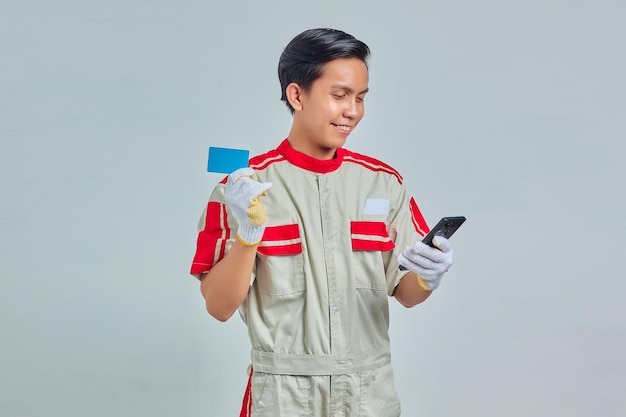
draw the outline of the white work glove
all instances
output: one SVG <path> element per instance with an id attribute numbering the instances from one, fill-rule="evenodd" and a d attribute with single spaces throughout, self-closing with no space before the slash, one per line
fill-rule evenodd
<path id="1" fill-rule="evenodd" d="M 421 242 L 417 242 L 413 246 L 409 246 L 405 248 L 404 252 L 397 257 L 399 263 L 406 268 L 415 272 L 418 276 L 419 285 L 425 290 L 433 290 L 438 287 L 445 272 L 449 269 L 452 264 L 453 252 L 449 240 L 441 236 L 435 236 L 432 243 L 437 247 L 432 247 Z"/>
<path id="2" fill-rule="evenodd" d="M 265 195 L 265 191 L 272 187 L 272 183 L 268 182 L 264 183 L 260 183 L 250 178 L 254 175 L 254 170 L 250 168 L 242 168 L 235 171 L 228 176 L 225 192 L 225 200 L 227 205 L 235 217 L 238 223 L 238 230 L 237 235 L 239 240 L 244 244 L 248 246 L 253 246 L 257 244 L 261 241 L 267 221 L 267 217 L 259 197 Z"/>

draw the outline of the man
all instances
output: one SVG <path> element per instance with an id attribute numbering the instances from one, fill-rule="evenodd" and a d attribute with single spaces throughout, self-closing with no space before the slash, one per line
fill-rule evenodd
<path id="1" fill-rule="evenodd" d="M 362 416 L 399 417 L 400 405 L 393 383 L 388 336 L 388 296 L 392 296 L 409 308 L 427 299 L 452 263 L 452 251 L 448 240 L 437 236 L 435 249 L 419 242 L 429 229 L 398 172 L 381 161 L 343 149 L 344 142 L 364 116 L 364 99 L 368 91 L 367 45 L 340 30 L 312 29 L 295 37 L 281 54 L 278 70 L 283 99 L 294 116 L 290 134 L 277 148 L 250 160 L 249 167 L 236 171 L 215 187 L 199 225 L 198 245 L 191 272 L 201 280 L 201 289 L 209 314 L 225 322 L 238 309 L 247 326 L 252 347 L 250 377 L 241 416 Z M 400 270 L 400 263 L 409 270 Z"/>

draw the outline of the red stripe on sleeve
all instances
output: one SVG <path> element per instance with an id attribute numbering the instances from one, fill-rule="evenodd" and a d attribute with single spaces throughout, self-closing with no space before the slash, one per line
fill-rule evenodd
<path id="1" fill-rule="evenodd" d="M 412 219 L 413 224 L 415 229 L 421 236 L 425 236 L 430 230 L 418 206 L 413 197 L 410 200 L 410 208 Z"/>
<path id="2" fill-rule="evenodd" d="M 197 274 L 207 272 L 218 261 L 225 255 L 227 241 L 230 237 L 230 231 L 227 221 L 227 213 L 225 205 L 215 202 L 209 202 L 207 208 L 205 219 L 205 225 L 203 230 L 198 233 L 197 246 L 191 269 L 191 274 Z"/>

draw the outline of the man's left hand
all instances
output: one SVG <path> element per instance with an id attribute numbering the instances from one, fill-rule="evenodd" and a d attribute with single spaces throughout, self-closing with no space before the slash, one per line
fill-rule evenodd
<path id="1" fill-rule="evenodd" d="M 431 291 L 437 288 L 440 284 L 442 277 L 452 264 L 453 252 L 449 240 L 441 236 L 435 236 L 432 241 L 435 248 L 418 241 L 415 245 L 406 247 L 403 253 L 398 256 L 398 262 L 403 266 L 414 272 L 418 275 L 418 282 L 423 289 Z"/>

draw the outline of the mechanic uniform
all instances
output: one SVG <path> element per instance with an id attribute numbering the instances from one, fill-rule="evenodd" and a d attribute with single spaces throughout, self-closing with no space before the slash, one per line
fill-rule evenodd
<path id="1" fill-rule="evenodd" d="M 251 159 L 249 166 L 256 171 L 253 179 L 274 184 L 261 199 L 268 221 L 257 255 L 249 292 L 238 311 L 247 326 L 252 347 L 251 354 L 252 370 L 242 415 L 258 417 L 334 416 L 396 417 L 400 415 L 400 405 L 394 386 L 390 359 L 388 298 L 406 272 L 398 269 L 397 255 L 428 232 L 428 228 L 413 198 L 408 194 L 402 178 L 396 170 L 377 160 L 339 147 L 333 160 L 318 160 L 294 150 L 285 139 L 278 148 Z M 223 257 L 236 240 L 237 224 L 224 202 L 225 180 L 217 185 L 200 220 L 197 249 L 190 272 L 198 278 Z"/>

